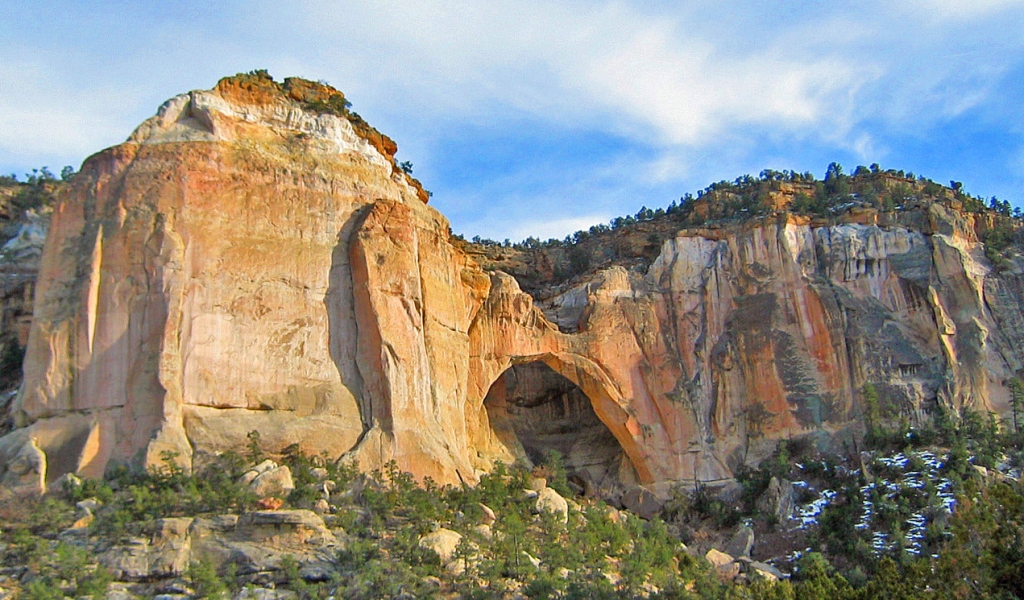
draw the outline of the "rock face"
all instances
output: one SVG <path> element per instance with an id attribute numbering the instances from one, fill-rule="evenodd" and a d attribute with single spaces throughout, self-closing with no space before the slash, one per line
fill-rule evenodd
<path id="1" fill-rule="evenodd" d="M 796 500 L 792 483 L 772 476 L 766 490 L 757 501 L 757 508 L 763 513 L 772 517 L 779 523 L 784 524 L 793 518 L 793 514 L 796 504 Z"/>
<path id="2" fill-rule="evenodd" d="M 891 413 L 918 421 L 935 402 L 1005 412 L 1009 402 L 1004 382 L 1021 368 L 1023 346 L 1018 341 L 1022 294 L 1020 271 L 995 273 L 975 235 L 974 217 L 935 204 L 914 214 L 918 222 L 886 229 L 858 223 L 814 228 L 807 219 L 785 216 L 726 229 L 683 231 L 663 244 L 661 253 L 646 273 L 608 268 L 545 304 L 546 320 L 509 277 L 496 274 L 490 295 L 470 334 L 479 334 L 480 357 L 510 355 L 509 363 L 539 360 L 580 386 L 643 482 L 698 478 L 707 482 L 728 477 L 735 466 L 768 449 L 779 437 L 817 432 L 854 435 L 862 417 L 861 387 L 872 381 Z M 506 368 L 503 362 L 480 360 L 481 386 Z M 568 314 L 578 314 L 574 323 L 562 324 Z"/>
<path id="3" fill-rule="evenodd" d="M 351 456 L 367 469 L 395 459 L 399 467 L 441 482 L 473 482 L 497 461 L 532 460 L 555 448 L 589 486 L 722 479 L 784 437 L 811 433 L 854 436 L 861 426 L 861 386 L 872 381 L 888 411 L 916 419 L 935 402 L 1006 412 L 1009 396 L 1004 384 L 1024 362 L 1024 277 L 1018 267 L 997 274 L 984 256 L 974 216 L 933 204 L 886 228 L 861 224 L 819 226 L 788 214 L 721 229 L 685 230 L 665 240 L 653 265 L 641 271 L 614 267 L 590 274 L 538 307 L 509 274 L 485 272 L 451 240 L 446 219 L 426 204 L 420 185 L 394 165 L 395 144 L 345 110 L 324 111 L 341 93 L 307 82 L 242 76 L 170 100 L 123 144 L 89 158 L 54 214 L 41 268 L 22 388 L 12 409 L 19 428 L 0 440 L 0 484 L 37 490 L 70 472 L 96 477 L 114 463 L 149 465 L 172 459 L 186 466 L 225 449 L 243 450 L 253 429 L 271 453 L 294 443 L 307 453 Z"/>
<path id="4" fill-rule="evenodd" d="M 180 575 L 186 571 L 189 565 L 191 541 L 188 535 L 189 529 L 193 522 L 192 518 L 167 518 L 158 520 L 154 525 L 154 531 L 151 539 L 137 538 L 122 546 L 115 546 L 100 557 L 103 563 L 115 577 L 124 580 L 139 580 Z"/>
<path id="5" fill-rule="evenodd" d="M 337 539 L 320 517 L 307 510 L 281 510 L 249 513 L 240 518 L 236 515 L 221 515 L 210 519 L 196 518 L 167 518 L 156 521 L 151 536 L 130 539 L 127 544 L 113 545 L 100 554 L 99 559 L 119 580 L 150 581 L 162 578 L 180 576 L 186 573 L 190 565 L 205 559 L 212 560 L 216 565 L 232 561 L 242 574 L 264 573 L 277 570 L 288 557 L 299 562 L 303 570 L 329 567 L 333 547 L 337 544 Z"/>
<path id="6" fill-rule="evenodd" d="M 20 361 L 27 344 L 32 319 L 34 288 L 49 224 L 49 215 L 47 210 L 28 209 L 23 212 L 10 206 L 10 197 L 18 191 L 0 186 L 0 241 L 4 241 L 0 249 L 0 435 L 9 432 L 14 424 L 6 415 L 21 379 Z M 63 185 L 49 182 L 44 193 L 51 195 L 62 192 Z"/>
<path id="7" fill-rule="evenodd" d="M 45 479 L 51 482 L 68 470 L 97 477 L 111 460 L 155 465 L 168 451 L 187 466 L 193 443 L 200 452 L 243 446 L 247 431 L 259 430 L 270 447 L 298 443 L 307 451 L 341 453 L 351 448 L 365 430 L 359 409 L 365 393 L 356 361 L 356 324 L 347 241 L 375 199 L 390 198 L 427 212 L 408 178 L 343 116 L 313 112 L 285 94 L 266 95 L 257 81 L 234 78 L 222 81 L 215 90 L 189 93 L 168 101 L 124 143 L 87 159 L 68 197 L 53 211 L 51 240 L 42 260 L 33 328 L 26 354 L 24 387 L 13 405 L 16 419 L 24 427 L 0 444 L 0 458 L 31 440 L 47 455 Z"/>
<path id="8" fill-rule="evenodd" d="M 484 401 L 491 427 L 503 444 L 536 463 L 544 462 L 549 451 L 557 451 L 562 455 L 563 463 L 572 471 L 583 474 L 591 481 L 601 481 L 609 471 L 618 472 L 624 460 L 628 463 L 617 440 L 593 410 L 589 399 L 579 386 L 540 361 L 521 364 L 514 364 L 493 383 Z M 546 482 L 541 478 L 537 492 L 545 487 Z"/>
<path id="9" fill-rule="evenodd" d="M 6 228 L 14 229 L 13 234 L 0 248 L 0 298 L 3 307 L 2 334 L 11 336 L 21 348 L 27 344 L 33 305 L 34 286 L 40 265 L 40 261 L 49 225 L 48 214 L 40 214 L 30 208 L 21 219 L 8 223 Z"/>

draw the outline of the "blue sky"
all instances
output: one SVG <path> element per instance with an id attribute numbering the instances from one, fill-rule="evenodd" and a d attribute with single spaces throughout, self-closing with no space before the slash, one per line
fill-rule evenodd
<path id="1" fill-rule="evenodd" d="M 400 143 L 399 159 L 409 161 L 457 232 L 497 239 L 558 236 L 641 208 L 663 206 L 712 182 L 770 168 L 822 173 L 830 161 L 908 170 L 944 182 L 957 179 L 972 193 L 1024 203 L 1024 0 L 784 1 L 621 1 L 519 0 L 337 1 L 261 0 L 206 2 L 93 1 L 59 2 L 6 0 L 0 4 L 0 173 L 22 174 L 38 166 L 78 165 L 91 153 L 120 142 L 167 98 L 186 90 L 212 87 L 221 76 L 265 67 L 277 78 L 294 75 L 324 80 L 344 91 L 362 117 Z"/>

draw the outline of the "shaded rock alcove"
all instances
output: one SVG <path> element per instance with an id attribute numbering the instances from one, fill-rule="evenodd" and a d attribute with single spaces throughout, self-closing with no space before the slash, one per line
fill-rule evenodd
<path id="1" fill-rule="evenodd" d="M 512 455 L 529 465 L 545 464 L 551 451 L 560 452 L 563 464 L 572 481 L 590 493 L 608 495 L 621 485 L 636 482 L 637 478 L 632 465 L 619 442 L 594 411 L 590 399 L 580 387 L 542 362 L 536 361 L 511 365 L 491 386 L 484 402 L 494 434 Z"/>

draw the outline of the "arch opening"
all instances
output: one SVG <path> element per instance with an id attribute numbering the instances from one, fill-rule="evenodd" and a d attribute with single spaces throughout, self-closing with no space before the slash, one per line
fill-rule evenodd
<path id="1" fill-rule="evenodd" d="M 624 486 L 639 482 L 636 471 L 620 443 L 594 410 L 591 400 L 577 384 L 555 371 L 545 363 L 538 360 L 509 366 L 492 384 L 484 400 L 484 404 L 493 432 L 510 457 L 531 466 L 546 463 L 550 452 L 554 450 L 560 454 L 571 484 L 575 485 L 577 492 L 602 497 L 613 496 Z"/>

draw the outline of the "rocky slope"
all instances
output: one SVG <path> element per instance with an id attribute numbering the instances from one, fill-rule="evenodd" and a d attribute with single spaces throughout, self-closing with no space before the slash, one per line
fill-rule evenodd
<path id="1" fill-rule="evenodd" d="M 869 381 L 879 390 L 885 414 L 915 423 L 937 403 L 1005 413 L 1010 402 L 1005 384 L 1022 366 L 1017 323 L 1021 322 L 1020 269 L 993 270 L 976 235 L 981 217 L 933 203 L 904 216 L 910 226 L 851 223 L 816 226 L 810 219 L 784 214 L 719 229 L 686 229 L 665 242 L 650 268 L 627 270 L 616 266 L 586 277 L 543 302 L 544 315 L 568 335 L 533 326 L 532 337 L 552 340 L 545 362 L 556 365 L 566 357 L 598 368 L 610 381 L 582 386 L 644 480 L 723 479 L 743 460 L 760 455 L 780 437 L 819 432 L 852 442 L 862 421 L 861 387 Z M 627 408 L 620 416 L 601 411 L 604 398 Z M 567 377 L 582 383 L 581 368 Z"/>
<path id="2" fill-rule="evenodd" d="M 70 471 L 96 477 L 113 464 L 156 465 L 168 452 L 186 468 L 223 450 L 243 448 L 254 429 L 272 451 L 295 443 L 305 452 L 336 457 L 346 452 L 367 469 L 394 459 L 400 468 L 442 482 L 474 482 L 497 462 L 561 451 L 581 486 L 608 493 L 635 481 L 663 490 L 670 482 L 727 480 L 738 465 L 761 456 L 780 438 L 814 433 L 823 444 L 853 442 L 862 428 L 862 386 L 873 382 L 887 416 L 914 420 L 937 403 L 1007 412 L 1007 384 L 1024 362 L 1024 277 L 1014 258 L 994 269 L 979 240 L 993 216 L 965 211 L 954 202 L 936 201 L 890 213 L 862 211 L 824 220 L 792 215 L 777 199 L 766 216 L 717 227 L 676 228 L 661 220 L 641 240 L 623 239 L 625 252 L 638 260 L 589 271 L 554 289 L 520 277 L 541 301 L 522 290 L 516 278 L 494 269 L 487 252 L 452 238 L 445 218 L 425 204 L 427 194 L 394 163 L 395 144 L 350 113 L 339 91 L 297 79 L 280 84 L 258 73 L 222 80 L 214 90 L 193 92 L 170 100 L 123 144 L 89 158 L 55 215 L 42 263 L 23 386 L 12 411 L 20 427 L 0 440 L 0 481 L 9 489 L 40 490 Z"/>

